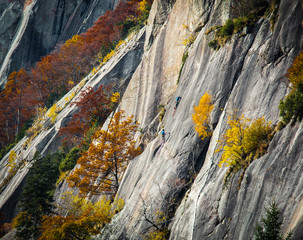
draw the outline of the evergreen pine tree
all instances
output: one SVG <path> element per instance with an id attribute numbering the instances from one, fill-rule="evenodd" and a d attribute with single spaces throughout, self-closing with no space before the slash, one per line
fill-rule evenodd
<path id="1" fill-rule="evenodd" d="M 279 220 L 280 216 L 280 211 L 277 206 L 277 205 L 274 201 L 270 206 L 270 207 L 266 209 L 266 217 L 262 217 L 261 224 L 257 224 L 255 232 L 255 240 L 282 240 L 284 239 L 281 234 L 281 226 L 282 222 L 283 221 Z M 291 240 L 291 233 L 289 233 L 285 240 Z"/>
<path id="2" fill-rule="evenodd" d="M 42 216 L 46 214 L 51 212 L 52 205 L 51 204 L 55 187 L 55 183 L 58 177 L 59 173 L 59 165 L 61 161 L 65 156 L 64 154 L 59 154 L 57 153 L 49 156 L 37 158 L 34 163 L 29 172 L 20 202 L 20 206 L 22 210 L 15 219 L 13 223 L 13 227 L 17 229 L 16 235 L 16 239 L 21 240 L 36 239 L 40 236 L 39 230 L 42 218 Z"/>

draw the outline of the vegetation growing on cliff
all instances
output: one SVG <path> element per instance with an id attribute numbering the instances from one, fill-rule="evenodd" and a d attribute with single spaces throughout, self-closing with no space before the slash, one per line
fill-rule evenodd
<path id="1" fill-rule="evenodd" d="M 65 193 L 62 198 L 60 205 L 57 206 L 56 214 L 48 216 L 44 216 L 43 219 L 41 228 L 42 234 L 39 240 L 80 240 L 92 239 L 92 236 L 98 234 L 105 224 L 109 223 L 114 215 L 122 209 L 124 205 L 123 200 L 118 198 L 113 202 L 112 202 L 104 197 L 96 203 L 93 203 L 84 198 L 81 198 L 70 193 Z"/>
<path id="2" fill-rule="evenodd" d="M 31 168 L 22 194 L 21 202 L 20 206 L 22 210 L 17 216 L 14 220 L 13 227 L 17 229 L 16 238 L 19 240 L 37 239 L 40 235 L 39 230 L 42 219 L 42 216 L 51 212 L 52 205 L 51 204 L 55 186 L 56 179 L 58 178 L 59 172 L 58 168 L 61 161 L 64 157 L 64 154 L 55 154 L 45 157 L 41 158 L 37 158 L 35 162 Z"/>
<path id="3" fill-rule="evenodd" d="M 63 173 L 72 169 L 79 157 L 78 163 L 80 167 L 75 169 L 68 179 L 79 188 L 81 194 L 111 194 L 110 199 L 113 199 L 118 189 L 121 177 L 126 168 L 128 161 L 132 159 L 141 152 L 140 148 L 135 146 L 135 142 L 132 137 L 137 129 L 137 124 L 133 124 L 131 116 L 124 120 L 124 115 L 122 111 L 116 113 L 110 121 L 107 130 L 102 130 L 98 131 L 94 134 L 93 141 L 87 151 L 83 152 L 81 158 L 79 148 L 74 148 L 67 154 L 59 153 L 36 159 L 30 171 L 23 194 L 20 206 L 22 210 L 14 220 L 13 227 L 17 229 L 16 238 L 20 240 L 31 239 L 90 239 L 91 235 L 97 234 L 104 225 L 109 222 L 114 214 L 122 209 L 123 201 L 118 199 L 112 203 L 112 200 L 102 200 L 95 204 L 93 204 L 81 197 L 70 195 L 65 198 L 70 201 L 63 206 L 56 206 L 56 212 L 52 212 L 52 198 L 55 187 L 55 183 L 59 176 L 59 172 Z M 118 93 L 112 96 L 112 102 L 118 99 Z"/>
<path id="4" fill-rule="evenodd" d="M 140 147 L 136 147 L 133 137 L 139 125 L 132 123 L 132 117 L 125 119 L 124 111 L 119 112 L 115 113 L 108 126 L 108 130 L 102 130 L 98 131 L 94 134 L 92 142 L 89 147 L 88 151 L 84 152 L 77 163 L 79 165 L 68 178 L 68 181 L 71 187 L 75 187 L 79 188 L 81 194 L 99 194 L 102 192 L 111 192 L 114 196 L 119 187 L 121 177 L 125 170 L 129 161 L 141 153 Z"/>
<path id="5" fill-rule="evenodd" d="M 253 160 L 265 154 L 269 143 L 272 137 L 273 129 L 270 123 L 265 121 L 264 117 L 258 118 L 253 120 L 245 118 L 244 116 L 238 116 L 236 110 L 228 119 L 228 124 L 229 128 L 225 132 L 218 141 L 219 145 L 216 152 L 223 152 L 219 165 L 220 167 L 224 166 L 229 167 L 229 169 L 224 180 L 225 183 L 227 183 L 230 177 L 237 172 L 242 169 L 242 173 L 239 180 L 239 185 L 240 185 L 243 175 L 246 169 Z"/>
<path id="6" fill-rule="evenodd" d="M 207 44 L 212 48 L 216 50 L 225 45 L 234 35 L 238 34 L 239 38 L 240 37 L 246 34 L 241 32 L 245 27 L 249 28 L 256 24 L 259 19 L 264 16 L 272 15 L 270 21 L 273 29 L 274 24 L 276 20 L 277 16 L 278 7 L 280 0 L 232 0 L 231 3 L 231 14 L 232 18 L 228 19 L 223 25 L 219 26 L 215 26 L 211 28 L 206 31 L 206 35 L 211 34 L 209 33 L 214 32 L 214 36 L 212 40 Z"/>
<path id="7" fill-rule="evenodd" d="M 280 216 L 281 212 L 278 208 L 276 203 L 272 201 L 269 208 L 266 208 L 266 216 L 261 219 L 261 223 L 258 223 L 255 230 L 255 240 L 290 240 L 292 239 L 291 235 L 293 234 L 289 233 L 288 233 L 287 237 L 283 239 L 283 234 L 281 234 L 281 229 L 282 221 L 280 220 Z"/>
<path id="8" fill-rule="evenodd" d="M 303 117 L 303 50 L 295 59 L 292 65 L 288 70 L 287 77 L 288 80 L 291 84 L 291 92 L 287 95 L 285 99 L 280 101 L 279 110 L 280 108 L 280 116 L 281 116 L 284 123 L 284 124 L 288 124 L 291 121 L 301 121 Z"/>
<path id="9" fill-rule="evenodd" d="M 209 124 L 210 115 L 214 107 L 212 103 L 211 96 L 206 92 L 201 98 L 199 102 L 199 105 L 194 107 L 194 112 L 192 115 L 192 119 L 195 125 L 194 127 L 197 133 L 198 133 L 202 140 L 212 135 L 212 131 L 210 129 L 210 122 Z"/>
<path id="10" fill-rule="evenodd" d="M 79 109 L 78 112 L 74 114 L 71 121 L 61 128 L 60 127 L 59 133 L 64 136 L 64 140 L 66 145 L 70 146 L 81 145 L 88 145 L 90 142 L 90 138 L 89 133 L 91 129 L 102 124 L 116 105 L 111 100 L 111 96 L 110 87 L 108 87 L 101 85 L 95 92 L 91 87 L 83 90 L 80 94 L 80 98 L 72 103 L 74 105 Z"/>

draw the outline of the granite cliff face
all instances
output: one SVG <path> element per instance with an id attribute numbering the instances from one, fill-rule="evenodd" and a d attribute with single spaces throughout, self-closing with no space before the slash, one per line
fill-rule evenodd
<path id="1" fill-rule="evenodd" d="M 181 204 L 177 209 L 170 226 L 171 232 L 170 239 L 247 239 L 253 235 L 255 225 L 264 213 L 264 207 L 268 206 L 272 200 L 276 200 L 283 213 L 284 222 L 282 227 L 284 232 L 292 230 L 294 239 L 302 239 L 302 151 L 299 146 L 302 133 L 302 124 L 288 127 L 277 133 L 271 143 L 267 154 L 251 164 L 245 173 L 240 190 L 237 190 L 238 173 L 228 189 L 223 190 L 223 179 L 227 170 L 218 166 L 220 155 L 214 153 L 219 137 L 227 127 L 227 116 L 236 108 L 248 118 L 254 118 L 263 116 L 274 124 L 279 121 L 278 103 L 289 90 L 284 76 L 294 58 L 302 48 L 302 5 L 300 1 L 281 1 L 279 8 L 279 16 L 272 32 L 270 27 L 269 18 L 260 21 L 241 38 L 234 37 L 232 41 L 216 52 L 208 47 L 209 37 L 205 35 L 206 30 L 225 21 L 229 14 L 224 1 L 179 1 L 175 2 L 172 9 L 149 50 L 145 54 L 126 91 L 120 107 L 130 114 L 134 114 L 146 131 L 147 145 L 143 154 L 131 162 L 126 172 L 118 195 L 126 200 L 126 206 L 113 222 L 104 232 L 99 239 L 141 239 L 141 235 L 150 225 L 143 215 L 143 203 L 149 207 L 151 211 L 164 207 L 166 199 L 182 198 Z M 210 140 L 201 141 L 196 135 L 191 118 L 193 106 L 198 104 L 199 99 L 207 90 L 215 99 L 215 107 L 211 120 L 214 132 Z M 194 33 L 199 31 L 193 45 L 188 49 L 189 54 L 177 86 L 178 72 L 181 66 L 182 55 L 186 49 L 181 43 L 187 34 Z M 168 133 L 167 143 L 162 147 L 160 138 L 157 133 L 161 124 Z M 156 110 L 160 104 L 164 104 L 166 109 L 163 121 L 160 125 Z M 172 116 L 175 98 L 182 95 L 182 99 L 174 116 Z M 161 1 L 155 1 L 149 22 L 154 22 L 153 12 Z"/>
<path id="2" fill-rule="evenodd" d="M 23 67 L 28 68 L 32 67 L 35 62 L 39 61 L 40 57 L 46 55 L 51 52 L 57 43 L 63 43 L 74 35 L 82 33 L 92 26 L 94 22 L 108 10 L 112 10 L 117 2 L 116 0 L 79 0 L 75 1 L 67 0 L 34 0 L 26 7 L 24 7 L 25 0 L 16 1 L 2 0 L 0 6 L 0 61 L 1 65 L 0 72 L 0 87 L 5 83 L 5 79 L 10 72 L 21 69 Z"/>
<path id="3" fill-rule="evenodd" d="M 91 77 L 87 84 L 94 86 L 113 79 L 119 80 L 122 73 L 129 72 L 123 79 L 128 79 L 123 86 L 127 86 L 119 108 L 125 110 L 127 115 L 133 115 L 140 124 L 142 134 L 137 136 L 144 148 L 144 152 L 130 163 L 123 177 L 118 194 L 125 202 L 125 207 L 102 232 L 97 239 L 142 239 L 142 235 L 150 226 L 143 214 L 144 205 L 151 217 L 159 210 L 164 211 L 168 203 L 176 200 L 170 225 L 170 239 L 186 240 L 193 239 L 248 239 L 253 237 L 255 227 L 271 201 L 275 200 L 282 212 L 283 219 L 282 232 L 293 231 L 293 239 L 303 239 L 303 150 L 301 146 L 303 139 L 303 123 L 290 125 L 275 134 L 265 155 L 251 163 L 245 173 L 239 190 L 236 189 L 240 172 L 235 176 L 228 189 L 223 189 L 223 180 L 227 169 L 217 167 L 222 155 L 214 152 L 219 138 L 227 128 L 227 118 L 234 108 L 249 118 L 264 117 L 275 125 L 280 120 L 278 106 L 290 89 L 284 75 L 296 56 L 303 49 L 302 35 L 303 8 L 300 0 L 280 0 L 278 14 L 273 30 L 271 30 L 270 16 L 260 19 L 253 27 L 243 30 L 241 36 L 235 36 L 223 47 L 216 51 L 207 46 L 212 37 L 205 34 L 208 29 L 216 25 L 223 24 L 230 14 L 227 2 L 222 0 L 180 0 L 172 1 L 154 0 L 147 26 L 144 45 L 142 34 L 133 40 L 115 57 L 95 75 Z M 29 162 L 26 168 L 21 169 L 0 196 L 1 205 L 5 207 L 21 183 L 34 152 L 37 150 L 43 153 L 56 150 L 56 132 L 65 119 L 73 114 L 73 109 L 68 107 L 61 112 L 55 125 L 45 133 L 41 133 L 33 142 L 25 157 Z M 205 92 L 209 92 L 213 97 L 215 107 L 211 117 L 213 136 L 203 141 L 199 139 L 193 127 L 192 119 L 193 108 Z M 167 133 L 166 143 L 162 146 L 159 131 L 163 125 Z M 59 201 L 59 196 L 68 188 L 64 182 L 57 190 L 55 201 Z M 159 120 L 159 105 L 164 105 L 166 110 L 161 123 Z M 174 103 L 177 95 L 183 98 L 173 116 Z M 1 163 L 1 175 L 5 177 L 6 156 Z M 188 56 L 182 69 L 182 58 L 186 52 Z M 20 152 L 22 142 L 13 149 Z M 193 36 L 191 45 L 187 40 Z"/>

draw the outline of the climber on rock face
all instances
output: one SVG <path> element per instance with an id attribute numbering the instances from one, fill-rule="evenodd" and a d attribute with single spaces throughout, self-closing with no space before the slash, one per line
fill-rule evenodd
<path id="1" fill-rule="evenodd" d="M 176 110 L 181 100 L 181 97 L 179 96 L 176 98 L 175 105 L 173 113 L 173 117 L 174 115 Z"/>
<path id="2" fill-rule="evenodd" d="M 181 100 L 181 98 L 179 95 L 176 99 L 176 103 L 175 101 L 176 104 L 174 108 L 175 110 L 177 108 Z"/>
<path id="3" fill-rule="evenodd" d="M 162 138 L 162 142 L 164 145 L 165 141 L 165 137 L 166 133 L 163 127 L 161 133 Z"/>

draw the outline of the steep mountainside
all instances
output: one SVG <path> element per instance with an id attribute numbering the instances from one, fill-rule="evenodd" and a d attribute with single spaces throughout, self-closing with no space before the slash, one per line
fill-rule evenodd
<path id="1" fill-rule="evenodd" d="M 108 10 L 113 10 L 117 0 L 79 0 L 75 1 L 65 0 L 51 0 L 15 1 L 3 0 L 0 5 L 0 22 L 1 26 L 0 41 L 0 61 L 1 65 L 0 74 L 0 86 L 2 86 L 8 74 L 13 71 L 18 70 L 23 67 L 29 68 L 43 56 L 51 52 L 57 43 L 63 43 L 74 35 L 82 33 L 92 26 L 95 21 Z M 24 2 L 29 3 L 24 5 Z"/>
<path id="2" fill-rule="evenodd" d="M 20 190 L 17 186 L 21 185 L 28 172 L 29 167 L 32 165 L 32 161 L 36 152 L 39 152 L 42 156 L 46 156 L 47 154 L 56 152 L 60 147 L 60 141 L 62 137 L 58 132 L 60 128 L 70 121 L 73 115 L 77 110 L 76 106 L 72 104 L 67 100 L 72 95 L 76 93 L 75 99 L 79 98 L 80 90 L 90 87 L 96 89 L 102 84 L 116 84 L 122 95 L 133 73 L 140 62 L 143 51 L 143 47 L 145 32 L 144 28 L 140 33 L 129 39 L 129 41 L 122 45 L 123 48 L 106 64 L 101 68 L 100 72 L 94 74 L 90 74 L 87 78 L 83 79 L 79 85 L 75 87 L 63 98 L 56 104 L 63 109 L 57 117 L 55 124 L 51 124 L 49 116 L 43 125 L 42 132 L 29 142 L 29 137 L 25 137 L 11 150 L 17 152 L 17 164 L 23 165 L 13 177 L 1 193 L 0 198 L 0 206 L 1 212 L 5 212 L 8 219 L 12 219 L 15 214 L 15 208 L 20 196 Z M 9 155 L 8 153 L 0 162 L 0 173 L 3 182 L 9 174 L 6 167 L 8 163 Z M 25 161 L 24 166 L 21 162 Z"/>
<path id="3" fill-rule="evenodd" d="M 146 28 L 142 30 L 125 44 L 115 56 L 96 73 L 88 76 L 86 85 L 96 88 L 101 84 L 111 82 L 120 83 L 122 100 L 118 108 L 125 110 L 127 115 L 134 115 L 135 120 L 140 123 L 140 130 L 135 137 L 144 149 L 143 153 L 130 162 L 119 187 L 118 194 L 125 202 L 125 206 L 102 231 L 96 238 L 106 240 L 129 239 L 136 240 L 143 239 L 148 230 L 152 230 L 163 221 L 168 222 L 169 239 L 179 240 L 202 239 L 253 239 L 255 227 L 265 213 L 265 209 L 273 200 L 278 204 L 283 220 L 282 231 L 285 235 L 292 230 L 294 240 L 303 239 L 303 150 L 301 146 L 303 139 L 303 122 L 298 122 L 288 125 L 275 133 L 265 154 L 252 162 L 248 167 L 238 188 L 241 171 L 237 172 L 225 189 L 223 183 L 228 168 L 217 166 L 223 154 L 215 151 L 218 146 L 218 141 L 228 127 L 228 118 L 235 110 L 246 117 L 252 119 L 263 116 L 274 125 L 280 121 L 278 104 L 291 90 L 285 75 L 295 58 L 303 48 L 303 6 L 301 0 L 287 0 L 275 1 L 274 11 L 261 17 L 251 26 L 244 28 L 218 49 L 211 48 L 209 43 L 214 37 L 213 33 L 206 35 L 210 28 L 224 24 L 226 20 L 232 16 L 228 2 L 223 0 L 154 0 Z M 21 161 L 26 158 L 26 165 L 17 172 L 0 195 L 1 210 L 8 212 L 11 218 L 14 214 L 16 199 L 36 150 L 43 155 L 58 150 L 58 130 L 75 112 L 74 106 L 65 103 L 66 95 L 58 104 L 64 107 L 58 116 L 55 124 L 39 134 L 30 144 L 28 148 L 24 149 L 25 138 L 13 148 Z M 206 91 L 213 97 L 214 108 L 210 120 L 213 135 L 201 141 L 196 132 L 192 120 L 193 109 Z M 65 180 L 56 190 L 55 200 L 58 204 L 63 193 L 70 190 Z M 8 153 L 0 163 L 0 176 L 7 177 Z M 161 141 L 160 131 L 163 126 L 166 132 L 166 142 Z M 181 103 L 174 109 L 176 96 L 182 96 Z M 74 90 L 84 86 L 80 83 Z"/>

